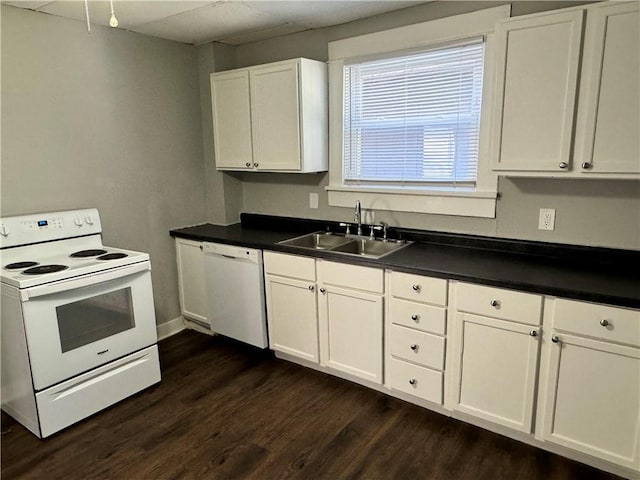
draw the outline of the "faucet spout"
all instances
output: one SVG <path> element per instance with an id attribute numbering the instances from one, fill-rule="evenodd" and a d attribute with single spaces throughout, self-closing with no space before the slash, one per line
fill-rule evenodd
<path id="1" fill-rule="evenodd" d="M 361 208 L 361 204 L 359 200 L 357 200 L 355 205 L 355 209 L 354 220 L 357 224 L 357 235 L 361 236 L 362 234 L 362 224 L 361 217 L 362 219 Z"/>

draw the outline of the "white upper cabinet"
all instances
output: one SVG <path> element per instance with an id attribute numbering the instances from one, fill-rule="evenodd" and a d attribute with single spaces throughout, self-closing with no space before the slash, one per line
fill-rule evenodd
<path id="1" fill-rule="evenodd" d="M 550 14 L 506 21 L 497 25 L 497 32 L 500 45 L 499 72 L 497 85 L 499 102 L 496 113 L 497 117 L 495 144 L 496 155 L 494 168 L 499 170 L 536 171 L 567 171 L 570 159 L 575 97 L 579 62 L 583 12 L 579 10 L 566 13 Z"/>
<path id="2" fill-rule="evenodd" d="M 249 71 L 237 71 L 225 72 L 211 76 L 211 84 L 213 104 L 213 122 L 216 165 L 218 169 L 251 169 L 253 165 L 253 149 L 251 139 L 251 109 L 249 95 Z"/>
<path id="3" fill-rule="evenodd" d="M 640 117 L 640 2 L 597 5 L 589 9 L 586 30 L 576 140 L 575 168 L 590 174 L 640 173 L 640 151 L 639 147 Z"/>
<path id="4" fill-rule="evenodd" d="M 605 2 L 584 7 L 518 17 L 499 22 L 496 28 L 500 52 L 497 64 L 495 119 L 493 134 L 493 169 L 508 175 L 531 176 L 551 176 L 581 178 L 638 178 L 640 173 L 639 144 L 640 140 L 639 61 L 640 52 L 638 2 Z"/>
<path id="5" fill-rule="evenodd" d="M 327 76 L 325 63 L 302 58 L 213 74 L 211 80 L 216 166 L 219 170 L 270 171 L 277 172 L 315 172 L 327 170 L 328 164 Z"/>

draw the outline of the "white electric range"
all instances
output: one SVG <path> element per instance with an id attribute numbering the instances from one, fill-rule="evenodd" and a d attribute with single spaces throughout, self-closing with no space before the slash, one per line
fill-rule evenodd
<path id="1" fill-rule="evenodd" d="M 100 218 L 96 208 L 1 218 L 0 245 L 2 318 L 1 352 L 2 358 L 2 409 L 39 437 L 46 437 L 143 389 L 160 381 L 160 373 L 149 254 L 103 246 Z"/>

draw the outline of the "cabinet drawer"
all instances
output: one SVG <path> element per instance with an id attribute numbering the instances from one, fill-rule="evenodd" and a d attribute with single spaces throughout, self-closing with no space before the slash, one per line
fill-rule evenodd
<path id="1" fill-rule="evenodd" d="M 456 296 L 457 310 L 494 318 L 504 319 L 531 325 L 539 325 L 541 321 L 542 301 L 543 297 L 541 295 L 525 293 L 491 287 L 459 283 Z"/>
<path id="2" fill-rule="evenodd" d="M 570 332 L 600 339 L 627 344 L 640 347 L 640 311 L 604 305 L 561 299 L 556 299 L 554 307 L 554 329 Z"/>
<path id="3" fill-rule="evenodd" d="M 315 260 L 312 258 L 286 254 L 265 251 L 263 256 L 264 260 L 264 272 L 278 275 L 312 281 L 316 280 L 315 264 Z"/>
<path id="4" fill-rule="evenodd" d="M 389 350 L 391 355 L 428 367 L 439 370 L 443 370 L 444 366 L 444 362 L 445 342 L 444 338 L 396 325 L 391 325 L 389 332 Z"/>
<path id="5" fill-rule="evenodd" d="M 391 298 L 389 305 L 389 316 L 392 323 L 440 335 L 444 335 L 446 330 L 446 308 L 393 298 Z"/>
<path id="6" fill-rule="evenodd" d="M 447 280 L 433 278 L 410 274 L 397 272 L 390 272 L 390 290 L 392 295 L 396 297 L 422 302 L 431 303 L 437 305 L 445 306 L 447 302 Z"/>
<path id="7" fill-rule="evenodd" d="M 319 279 L 322 283 L 345 287 L 352 289 L 364 290 L 377 293 L 384 293 L 384 281 L 382 269 L 352 265 L 334 262 L 323 261 L 319 263 Z"/>
<path id="8" fill-rule="evenodd" d="M 393 389 L 407 393 L 435 403 L 442 404 L 443 396 L 443 373 L 432 370 L 405 362 L 394 358 L 389 358 L 389 386 Z"/>

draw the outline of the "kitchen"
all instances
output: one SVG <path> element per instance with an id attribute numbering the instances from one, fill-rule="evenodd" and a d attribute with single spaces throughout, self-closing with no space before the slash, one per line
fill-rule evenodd
<path id="1" fill-rule="evenodd" d="M 170 229 L 207 222 L 224 226 L 238 221 L 240 212 L 352 222 L 353 208 L 328 206 L 329 174 L 225 173 L 215 170 L 209 78 L 211 72 L 301 57 L 327 61 L 327 42 L 500 5 L 500 2 L 434 2 L 338 26 L 234 46 L 212 43 L 196 46 L 95 26 L 89 36 L 83 22 L 2 6 L 2 216 L 93 207 L 101 212 L 104 244 L 150 253 L 158 335 L 163 338 L 182 329 L 174 240 L 168 234 Z M 376 222 L 416 229 L 634 250 L 640 247 L 640 196 L 637 180 L 599 180 L 499 177 L 495 218 L 473 218 L 460 216 L 376 211 Z M 572 2 L 513 2 L 512 16 L 576 5 Z M 539 208 L 556 208 L 556 230 L 538 230 Z M 308 208 L 310 192 L 319 195 L 319 209 Z"/>

